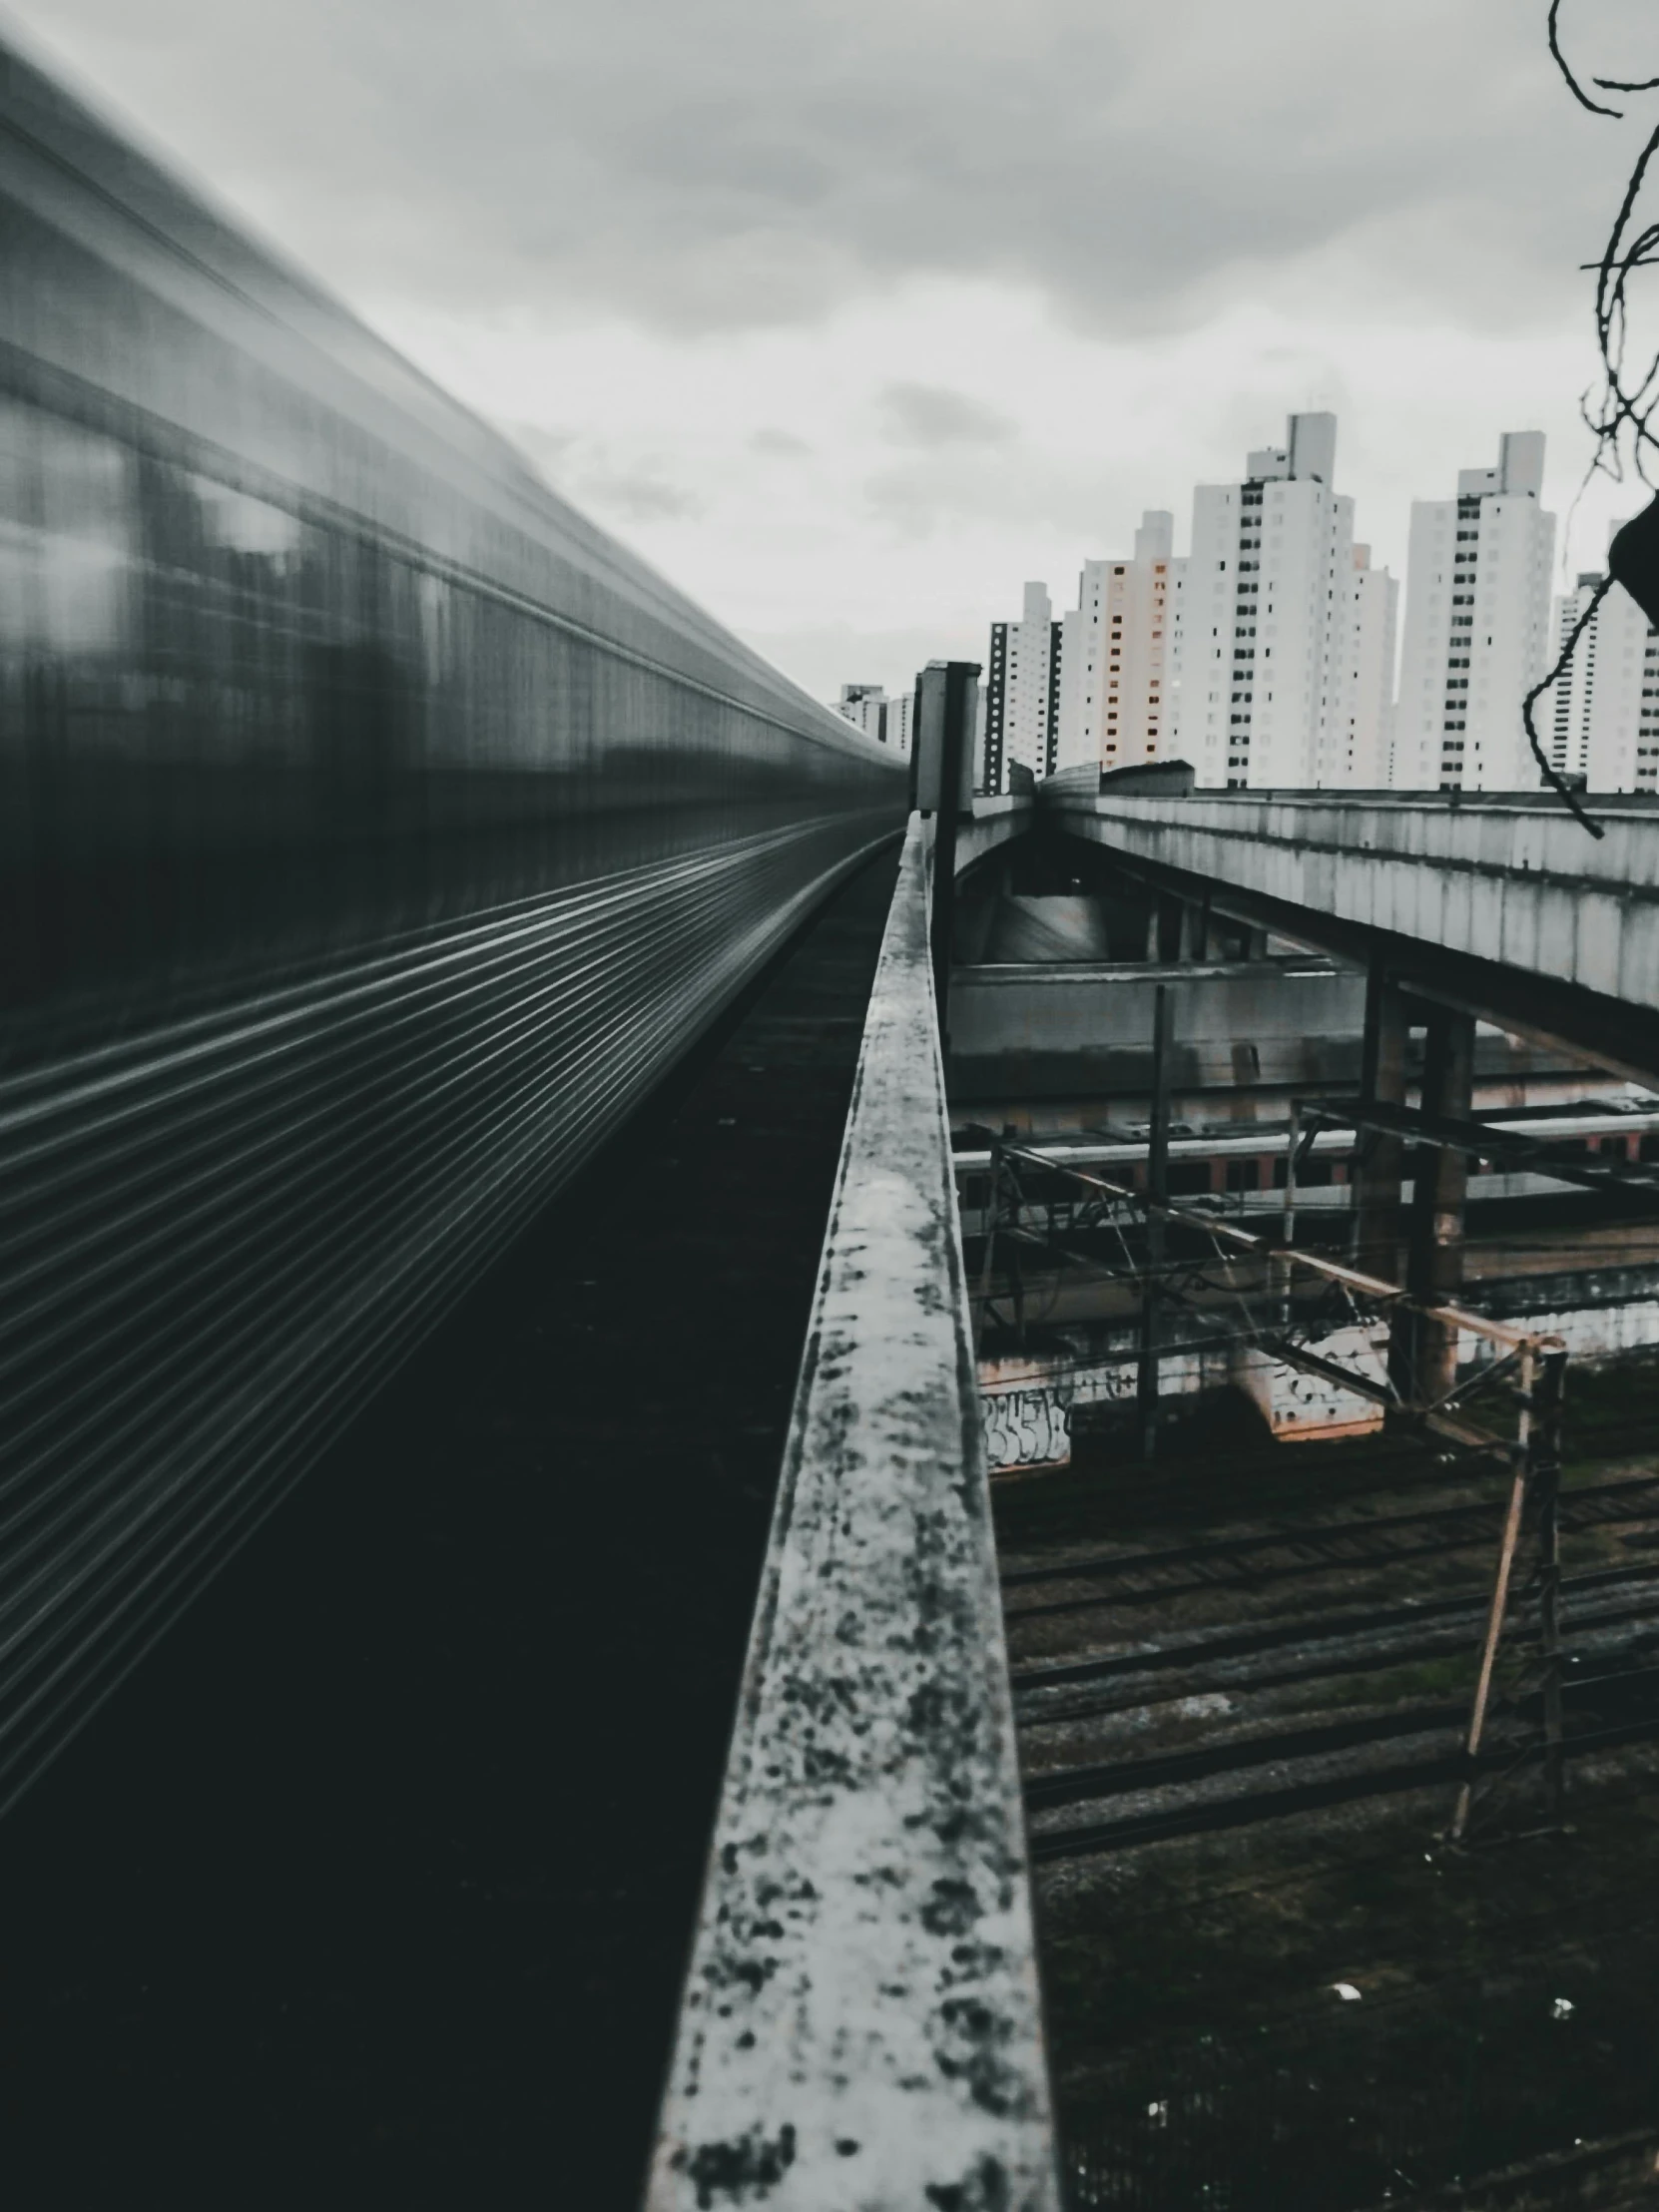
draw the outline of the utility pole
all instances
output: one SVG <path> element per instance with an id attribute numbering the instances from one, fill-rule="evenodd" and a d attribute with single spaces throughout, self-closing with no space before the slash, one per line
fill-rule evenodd
<path id="1" fill-rule="evenodd" d="M 1159 1397 L 1158 1303 L 1166 1249 L 1166 1224 L 1161 1209 L 1168 1204 L 1168 1161 L 1173 1000 L 1168 985 L 1156 985 L 1152 1045 L 1151 1100 L 1147 1170 L 1147 1266 L 1143 1284 L 1137 1387 L 1142 1457 L 1151 1461 L 1156 1449 Z"/>

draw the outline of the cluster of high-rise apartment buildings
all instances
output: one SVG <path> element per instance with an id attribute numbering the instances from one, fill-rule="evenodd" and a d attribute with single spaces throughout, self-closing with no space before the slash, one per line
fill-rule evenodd
<path id="1" fill-rule="evenodd" d="M 1550 666 L 1601 577 L 1581 574 L 1572 593 L 1550 600 L 1555 518 L 1541 506 L 1545 438 L 1535 430 L 1502 434 L 1496 467 L 1460 470 L 1455 497 L 1412 503 L 1401 645 L 1398 582 L 1355 538 L 1354 500 L 1335 491 L 1336 416 L 1311 412 L 1290 417 L 1285 446 L 1251 451 L 1240 482 L 1195 488 L 1189 553 L 1175 556 L 1173 513 L 1148 511 L 1126 557 L 1085 560 L 1075 607 L 1056 616 L 1045 583 L 1026 583 L 1020 617 L 991 625 L 981 689 L 976 785 L 989 793 L 1088 762 L 1109 769 L 1182 758 L 1203 787 L 1525 790 L 1541 781 L 1522 726 L 1522 700 Z M 1604 598 L 1567 674 L 1533 711 L 1551 766 L 1599 791 L 1659 790 L 1659 636 L 1618 588 Z M 839 709 L 872 736 L 908 754 L 910 702 L 866 685 L 847 685 Z"/>

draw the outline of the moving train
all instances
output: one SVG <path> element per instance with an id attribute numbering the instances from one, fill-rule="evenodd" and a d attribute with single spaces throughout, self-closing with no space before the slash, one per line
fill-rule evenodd
<path id="1" fill-rule="evenodd" d="M 0 45 L 0 1810 L 4 1810 L 435 1320 L 834 884 L 903 826 L 906 777 L 891 757 L 806 696 L 542 484 L 516 453 L 297 273 L 245 237 L 20 54 Z"/>

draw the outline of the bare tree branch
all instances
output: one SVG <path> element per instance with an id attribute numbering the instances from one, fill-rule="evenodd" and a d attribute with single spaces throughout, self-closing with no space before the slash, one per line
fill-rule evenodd
<path id="1" fill-rule="evenodd" d="M 1609 574 L 1598 585 L 1587 607 L 1582 611 L 1554 667 L 1524 698 L 1522 710 L 1523 722 L 1531 750 L 1544 779 L 1554 789 L 1583 828 L 1600 840 L 1605 834 L 1603 827 L 1587 814 L 1574 791 L 1547 760 L 1535 728 L 1532 712 L 1536 701 L 1564 676 L 1571 663 L 1579 639 L 1593 619 L 1613 580 Z"/>
<path id="2" fill-rule="evenodd" d="M 1558 25 L 1562 0 L 1551 0 L 1548 17 L 1548 38 L 1550 51 L 1566 83 L 1575 97 L 1589 112 L 1619 118 L 1620 111 L 1610 109 L 1591 100 L 1581 87 L 1566 61 L 1559 44 Z M 1605 86 L 1602 88 L 1624 90 L 1634 88 Z M 1593 80 L 1600 86 L 1602 80 Z"/>

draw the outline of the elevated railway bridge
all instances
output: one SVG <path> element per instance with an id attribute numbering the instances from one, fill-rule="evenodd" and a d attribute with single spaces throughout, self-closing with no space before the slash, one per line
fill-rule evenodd
<path id="1" fill-rule="evenodd" d="M 567 1206 L 617 1145 L 724 1038 L 720 1084 L 801 1066 L 830 1001 L 754 1019 L 816 915 L 863 913 L 839 1141 L 814 1173 L 793 1393 L 646 2199 L 654 2207 L 1058 2204 L 1024 1835 L 935 981 L 946 825 L 964 886 L 1019 839 L 1139 886 L 1167 957 L 1201 959 L 1224 923 L 1322 948 L 1365 972 L 1358 1269 L 1389 1274 L 1412 1147 L 1436 1182 L 1408 1289 L 1442 1307 L 1456 1289 L 1457 1172 L 1502 1148 L 1470 1107 L 1478 1020 L 1659 1089 L 1659 816 L 1618 801 L 1594 845 L 1546 800 L 1129 792 L 1060 778 L 1032 800 L 912 809 L 906 774 L 540 484 L 508 445 L 16 54 L 0 53 L 0 1798 L 35 1885 L 79 1807 L 75 1864 L 91 1886 L 111 1881 L 81 1820 L 147 1683 L 302 1507 L 311 1552 L 330 1546 L 328 1484 L 378 1394 L 451 1330 L 538 1221 L 563 1223 L 524 1302 L 579 1244 Z M 515 1756 L 551 1776 L 566 1825 L 581 1825 L 601 1787 L 562 1770 L 560 1696 L 603 1701 L 605 1681 L 548 1687 L 549 1705 Z M 582 1415 L 538 1405 L 536 1466 L 575 1450 Z M 688 1468 L 731 1441 L 712 1406 L 677 1430 Z M 549 2145 L 548 2188 L 603 2202 L 580 2155 Z M 553 1901 L 547 1976 L 598 1887 Z M 388 1557 L 407 1511 L 395 1480 L 374 1493 Z M 743 1109 L 705 1116 L 699 1143 L 747 1142 Z M 91 1829 L 110 1838 L 157 1809 L 104 1803 Z M 1404 1072 L 1413 1027 L 1431 1039 L 1415 1105 Z"/>

